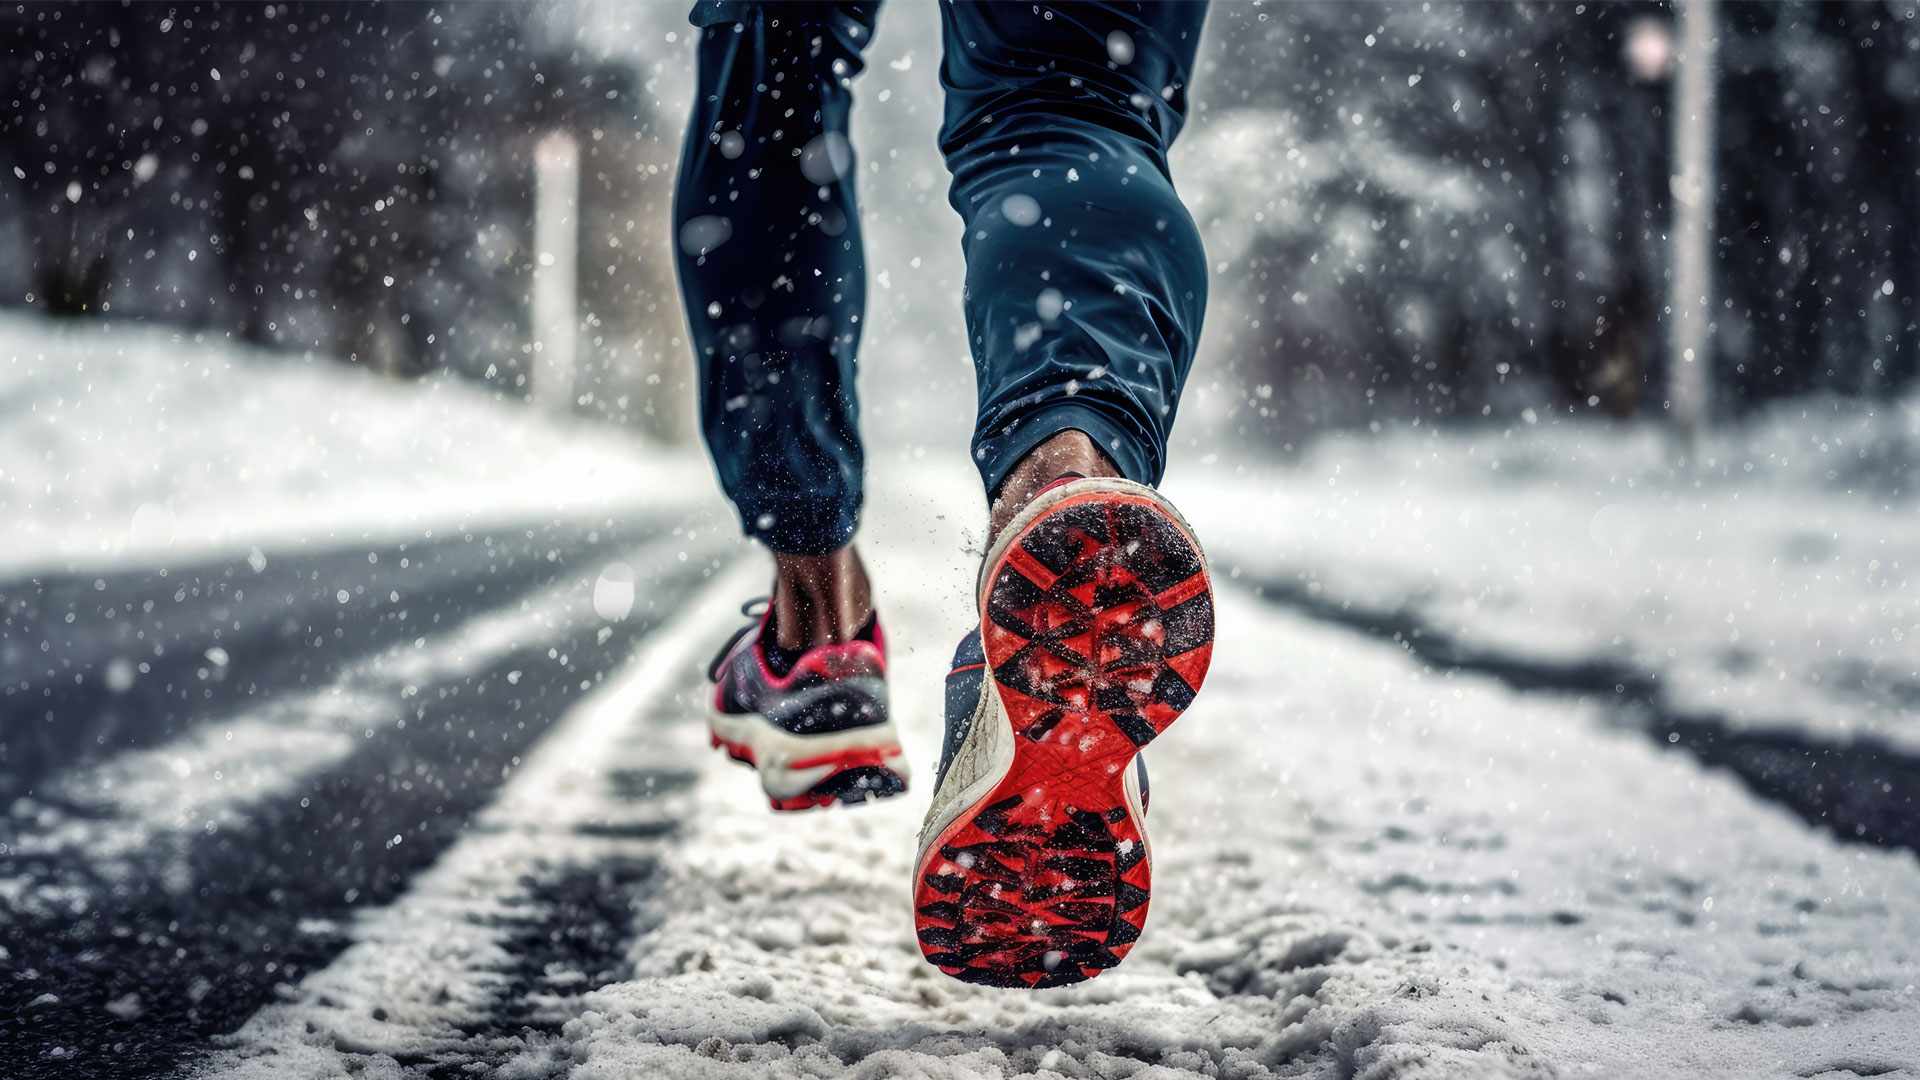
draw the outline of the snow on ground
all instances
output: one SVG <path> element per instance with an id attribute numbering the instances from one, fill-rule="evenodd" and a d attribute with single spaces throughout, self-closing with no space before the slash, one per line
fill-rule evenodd
<path id="1" fill-rule="evenodd" d="M 634 913 L 629 978 L 570 999 L 545 1015 L 550 1026 L 485 1048 L 500 1077 L 1158 1076 L 1685 1075 L 1734 1077 L 1920 1071 L 1912 973 L 1920 959 L 1920 869 L 1910 853 L 1841 845 L 1712 771 L 1560 696 L 1520 694 L 1489 678 L 1429 673 L 1394 646 L 1302 618 L 1223 580 L 1216 665 L 1198 705 L 1151 751 L 1156 888 L 1147 934 L 1125 966 L 1082 986 L 1030 994 L 952 983 L 919 960 L 906 885 L 930 767 L 910 795 L 871 808 L 774 817 L 748 772 L 703 749 L 696 663 L 733 622 L 719 594 L 756 585 L 759 565 L 748 558 L 698 606 L 706 612 L 660 632 L 623 686 L 647 685 L 666 722 L 602 766 L 692 769 L 679 836 L 659 850 L 662 876 Z M 452 854 L 390 913 L 371 915 L 354 950 L 248 1025 L 214 1074 L 338 1074 L 395 1075 L 460 1043 L 456 985 L 433 967 L 478 947 L 462 932 L 416 971 L 394 970 L 436 927 L 483 923 L 505 883 L 561 851 L 524 844 L 483 875 Z M 866 541 L 894 648 L 893 695 L 916 764 L 930 764 L 938 742 L 938 686 L 949 648 L 966 627 L 977 509 L 960 471 L 918 469 L 879 476 Z M 581 707 L 548 745 L 579 748 L 583 732 L 619 726 L 606 706 Z M 543 827 L 620 812 L 610 799 L 556 805 Z M 1189 484 L 1170 491 L 1195 518 L 1223 521 L 1230 510 Z M 1202 533 L 1215 545 L 1250 546 L 1259 522 Z M 402 1024 L 416 987 L 441 1004 Z M 514 846 L 487 831 L 460 848 Z M 441 925 L 421 914 L 453 901 Z"/>
<path id="2" fill-rule="evenodd" d="M 1271 680 L 1253 663 L 1231 664 L 1217 693 L 1274 701 L 1260 767 L 1313 823 L 1313 847 L 1401 931 L 1468 954 L 1487 967 L 1460 976 L 1490 982 L 1521 1043 L 1568 1074 L 1813 1075 L 1852 1062 L 1909 1070 L 1920 1064 L 1920 1038 L 1913 1021 L 1920 868 L 1909 852 L 1840 846 L 1779 808 L 1756 802 L 1734 778 L 1606 722 L 1595 707 L 1550 695 L 1521 695 L 1488 678 L 1418 671 L 1392 643 L 1358 641 L 1342 632 L 1264 607 L 1233 649 L 1285 658 Z"/>
<path id="3" fill-rule="evenodd" d="M 1296 467 L 1250 464 L 1226 455 L 1179 463 L 1170 480 L 1198 494 L 1192 517 L 1214 543 L 1213 555 L 1256 581 L 1369 611 L 1414 613 L 1431 628 L 1470 645 L 1513 656 L 1564 661 L 1603 659 L 1657 675 L 1670 706 L 1743 724 L 1810 729 L 1830 737 L 1877 736 L 1912 748 L 1920 739 L 1920 490 L 1910 464 L 1920 457 L 1920 397 L 1892 403 L 1796 402 L 1705 442 L 1691 466 L 1676 468 L 1660 431 L 1572 420 L 1440 433 L 1425 428 L 1323 441 Z"/>
<path id="4" fill-rule="evenodd" d="M 1246 761 L 1246 730 L 1221 724 L 1247 704 L 1217 700 L 1182 722 L 1195 737 L 1178 756 L 1155 752 L 1157 891 L 1152 929 L 1125 966 L 1083 986 L 1037 994 L 990 990 L 950 981 L 923 962 L 913 936 L 907 884 L 917 828 L 930 793 L 923 779 L 910 797 L 870 808 L 776 820 L 764 812 L 752 776 L 715 758 L 705 769 L 692 835 L 674 849 L 664 916 L 631 949 L 636 978 L 587 996 L 580 1018 L 562 1028 L 563 1053 L 544 1046 L 523 1063 L 565 1061 L 575 1077 L 893 1075 L 908 1076 L 1129 1075 L 1151 1065 L 1169 1075 L 1260 1075 L 1353 1062 L 1419 1061 L 1495 1074 L 1539 1071 L 1469 984 L 1445 978 L 1452 962 L 1370 923 L 1361 894 L 1332 880 L 1311 851 L 1309 823 L 1290 807 L 1272 802 L 1272 782 L 1231 764 Z M 965 504 L 945 508 L 946 520 L 913 509 L 919 494 L 884 485 L 875 500 L 898 516 L 872 527 L 868 545 L 896 649 L 891 687 L 917 764 L 931 764 L 938 742 L 940 678 L 965 621 L 973 561 L 963 555 Z M 1210 986 L 1207 973 L 1237 960 L 1229 994 Z M 1223 767 L 1243 785 L 1210 783 Z"/>
<path id="5" fill-rule="evenodd" d="M 1393 643 L 1336 625 L 1303 600 L 1397 613 L 1489 653 L 1572 662 L 1611 658 L 1658 674 L 1665 695 L 1730 720 L 1914 744 L 1916 497 L 1905 469 L 1917 441 L 1911 404 L 1875 417 L 1780 417 L 1712 439 L 1688 471 L 1671 470 L 1652 431 L 1569 424 L 1326 441 L 1295 467 L 1253 462 L 1217 446 L 1176 466 L 1166 489 L 1195 523 L 1219 576 L 1220 635 L 1211 679 L 1194 709 L 1151 749 L 1156 886 L 1147 932 L 1125 966 L 1085 985 L 1031 994 L 950 982 L 919 959 L 908 908 L 908 868 L 939 742 L 939 678 L 968 617 L 984 507 L 959 448 L 938 466 L 914 453 L 877 452 L 863 542 L 890 634 L 894 703 L 919 776 L 908 796 L 861 810 L 773 816 L 749 773 L 704 748 L 701 663 L 737 621 L 728 604 L 758 592 L 767 568 L 738 544 L 714 548 L 731 562 L 554 728 L 471 827 L 394 901 L 353 915 L 346 952 L 281 993 L 201 1066 L 211 1074 L 413 1076 L 441 1064 L 491 1076 L 921 1076 L 1920 1075 L 1920 865 L 1909 851 L 1843 843 L 1613 716 L 1604 703 L 1432 668 Z M 0 398 L 9 417 L 0 486 L 7 568 L 105 563 L 399 535 L 477 518 L 596 520 L 625 508 L 695 522 L 708 540 L 725 515 L 694 457 L 643 456 L 615 435 L 562 426 L 455 384 L 405 384 L 116 326 L 95 337 L 11 324 Z M 154 810 L 158 838 L 292 788 L 246 770 L 335 752 L 338 718 L 323 687 L 313 719 L 189 729 L 157 747 L 114 754 L 56 778 L 74 802 L 129 800 L 119 818 Z M 411 664 L 461 671 L 565 623 L 591 638 L 594 583 L 575 578 L 342 674 L 342 690 L 402 702 Z M 535 948 L 573 916 L 542 891 L 559 878 L 606 899 L 608 963 Z M 681 565 L 684 536 L 633 562 Z M 229 728 L 264 741 L 244 762 L 224 743 Z M 89 859 L 113 838 L 81 839 Z"/>
<path id="6" fill-rule="evenodd" d="M 695 835 L 676 848 L 669 914 L 632 948 L 637 978 L 592 994 L 563 1034 L 572 1075 L 1134 1075 L 1442 1075 L 1682 1073 L 1735 1076 L 1920 1065 L 1913 1015 L 1920 872 L 1910 854 L 1840 847 L 1714 773 L 1556 699 L 1526 699 L 1489 680 L 1424 674 L 1396 648 L 1316 625 L 1226 591 L 1215 672 L 1198 706 L 1152 750 L 1157 891 L 1147 934 L 1125 967 L 1079 987 L 1033 994 L 984 990 L 944 980 L 918 959 L 905 887 L 925 786 L 910 804 L 785 822 L 766 816 L 745 773 L 710 765 Z M 946 556 L 963 538 L 916 513 L 869 533 L 895 640 L 922 643 L 896 664 L 895 693 L 923 762 L 936 746 L 936 690 L 947 644 L 963 631 L 970 566 Z M 918 602 L 897 583 L 930 580 L 946 585 Z"/>
<path id="7" fill-rule="evenodd" d="M 318 1078 L 392 1070 L 396 1059 L 451 1053 L 515 1053 L 526 1043 L 516 1036 L 477 1040 L 470 1034 L 514 987 L 509 974 L 516 913 L 537 905 L 530 888 L 537 878 L 614 861 L 647 859 L 686 810 L 683 796 L 669 786 L 637 808 L 612 786 L 620 775 L 674 776 L 680 764 L 698 761 L 694 726 L 677 724 L 677 747 L 663 748 L 649 719 L 684 713 L 702 698 L 685 676 L 697 667 L 707 642 L 698 632 L 735 613 L 733 599 L 758 573 L 738 562 L 656 632 L 655 645 L 620 676 L 597 687 L 533 753 L 474 826 L 393 904 L 366 913 L 352 930 L 354 944 L 328 967 L 285 991 L 286 1002 L 263 1008 L 199 1070 L 204 1076 Z M 588 974 L 553 963 L 531 995 L 587 980 Z"/>
<path id="8" fill-rule="evenodd" d="M 195 332 L 100 321 L 69 325 L 14 315 L 0 321 L 0 570 L 12 576 L 45 569 L 147 564 L 157 551 L 177 561 L 260 546 L 323 548 L 368 537 L 401 538 L 440 526 L 484 526 L 710 498 L 707 466 L 688 451 L 669 453 L 603 426 L 547 418 L 449 376 L 403 383 L 326 358 L 304 359 L 242 346 Z"/>

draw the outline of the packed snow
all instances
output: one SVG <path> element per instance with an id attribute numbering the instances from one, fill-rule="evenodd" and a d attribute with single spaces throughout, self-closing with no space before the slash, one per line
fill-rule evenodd
<path id="1" fill-rule="evenodd" d="M 571 423 L 507 405 L 499 392 L 446 376 L 406 384 L 323 357 L 303 358 L 240 345 L 198 332 L 113 322 L 63 323 L 8 315 L 0 320 L 0 409 L 4 409 L 7 453 L 0 457 L 0 568 L 10 573 L 179 562 L 264 548 L 323 549 L 365 539 L 415 539 L 433 530 L 588 516 L 598 510 L 683 505 L 692 487 L 678 477 L 708 467 L 690 452 L 671 453 L 610 427 Z"/>
<path id="2" fill-rule="evenodd" d="M 1191 516 L 1214 529 L 1213 551 L 1259 583 L 1297 589 L 1366 611 L 1415 614 L 1433 630 L 1497 655 L 1564 661 L 1604 659 L 1656 677 L 1670 707 L 1726 717 L 1738 726 L 1810 730 L 1832 739 L 1872 736 L 1910 748 L 1920 747 L 1920 489 L 1911 465 L 1920 458 L 1920 396 L 1877 403 L 1816 398 L 1782 405 L 1706 441 L 1684 463 L 1659 429 L 1555 418 L 1442 432 L 1420 427 L 1326 439 L 1291 467 L 1226 460 L 1177 474 L 1203 493 Z M 1234 515 L 1209 518 L 1212 505 L 1232 504 Z M 1235 528 L 1252 517 L 1263 529 Z"/>

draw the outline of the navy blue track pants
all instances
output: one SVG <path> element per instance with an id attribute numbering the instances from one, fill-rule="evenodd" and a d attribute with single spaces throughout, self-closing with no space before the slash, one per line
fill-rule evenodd
<path id="1" fill-rule="evenodd" d="M 967 273 L 963 303 L 979 390 L 973 456 L 989 494 L 1029 450 L 1061 431 L 1082 430 L 1134 481 L 1158 483 L 1179 393 L 1190 368 L 1205 306 L 1206 265 L 1199 234 L 1171 183 L 1165 153 L 1182 126 L 1204 3 L 943 3 L 945 115 L 939 142 L 952 176 L 950 201 L 962 218 Z M 746 532 L 779 553 L 825 554 L 853 536 L 863 491 L 855 380 L 865 298 L 865 277 L 849 125 L 853 82 L 874 32 L 877 3 L 756 3 L 722 0 L 695 5 L 700 85 L 682 155 L 674 210 L 681 282 L 699 375 L 702 429 L 725 491 L 740 512 Z"/>

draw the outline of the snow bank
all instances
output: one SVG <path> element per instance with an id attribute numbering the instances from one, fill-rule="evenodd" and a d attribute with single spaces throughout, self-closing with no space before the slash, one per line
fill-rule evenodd
<path id="1" fill-rule="evenodd" d="M 1920 746 L 1913 704 L 1920 692 L 1920 589 L 1920 499 L 1910 469 L 1920 457 L 1920 397 L 1894 403 L 1802 402 L 1710 437 L 1689 466 L 1677 468 L 1660 429 L 1571 420 L 1441 432 L 1418 428 L 1323 440 L 1295 466 L 1262 465 L 1224 454 L 1176 463 L 1169 490 L 1194 492 L 1192 516 L 1216 561 L 1256 583 L 1279 584 L 1361 612 L 1414 614 L 1430 629 L 1490 655 L 1557 663 L 1606 662 L 1655 676 L 1669 706 L 1747 726 L 1810 728 L 1835 738 L 1869 735 Z"/>
<path id="2" fill-rule="evenodd" d="M 670 454 L 611 428 L 542 415 L 486 389 L 443 377 L 403 383 L 328 359 L 303 359 L 259 350 L 198 333 L 110 322 L 58 323 L 8 315 L 0 323 L 0 571 L 8 574 L 246 553 L 250 545 L 328 545 L 368 536 L 405 537 L 433 527 L 521 522 L 647 503 L 656 506 L 712 497 L 708 470 L 688 452 Z"/>

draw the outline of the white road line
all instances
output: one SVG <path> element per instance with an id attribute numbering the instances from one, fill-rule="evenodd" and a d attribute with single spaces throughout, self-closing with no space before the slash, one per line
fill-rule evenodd
<path id="1" fill-rule="evenodd" d="M 557 869 L 649 850 L 657 842 L 579 830 L 581 825 L 605 825 L 629 811 L 608 793 L 608 775 L 623 765 L 682 763 L 691 751 L 685 740 L 629 738 L 650 713 L 695 713 L 703 686 L 698 665 L 734 615 L 739 598 L 760 584 L 764 572 L 748 559 L 725 569 L 645 640 L 636 662 L 579 701 L 556 725 L 467 831 L 390 906 L 365 912 L 350 930 L 355 943 L 296 987 L 282 986 L 283 1002 L 261 1008 L 195 1075 L 213 1077 L 334 1077 L 372 1067 L 393 1068 L 392 1057 L 451 1052 L 502 1052 L 525 1047 L 492 1045 L 460 1029 L 485 1021 L 508 963 L 506 923 L 525 912 L 527 879 Z M 683 810 L 684 796 L 647 801 L 653 815 Z"/>
<path id="2" fill-rule="evenodd" d="M 111 880 L 132 862 L 146 863 L 156 851 L 182 849 L 201 835 L 244 825 L 253 806 L 297 792 L 314 777 L 338 765 L 379 728 L 406 721 L 419 689 L 485 668 L 525 646 L 564 636 L 584 618 L 593 618 L 593 578 L 576 574 L 509 607 L 486 611 L 443 633 L 395 645 L 347 664 L 329 686 L 226 719 L 200 723 L 159 745 L 124 752 L 54 779 L 46 788 L 61 801 L 88 809 L 86 816 L 68 816 L 55 807 L 42 807 L 17 836 L 12 853 L 83 862 L 104 880 Z M 627 557 L 642 567 L 671 566 L 685 539 L 664 535 Z"/>

